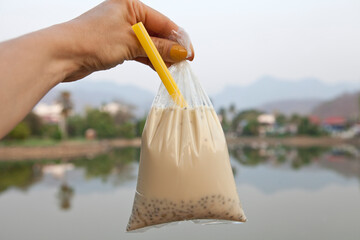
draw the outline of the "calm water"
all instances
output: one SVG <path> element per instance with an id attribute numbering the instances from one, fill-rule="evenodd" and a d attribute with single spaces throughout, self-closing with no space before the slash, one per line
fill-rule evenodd
<path id="1" fill-rule="evenodd" d="M 139 153 L 139 149 L 133 148 L 119 149 L 107 154 L 94 157 L 71 160 L 45 160 L 41 162 L 0 163 L 0 240 L 25 239 L 84 239 L 105 240 L 135 239 L 270 239 L 360 239 L 360 162 L 358 149 L 348 146 L 330 149 L 318 148 L 252 148 L 239 146 L 231 149 L 231 160 L 240 198 L 249 221 L 244 224 L 199 225 L 188 222 L 149 230 L 144 233 L 125 233 L 125 228 L 131 211 L 136 182 Z"/>

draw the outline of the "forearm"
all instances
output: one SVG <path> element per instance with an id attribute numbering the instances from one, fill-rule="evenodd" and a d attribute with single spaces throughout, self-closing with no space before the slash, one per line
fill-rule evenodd
<path id="1" fill-rule="evenodd" d="M 0 138 L 13 128 L 34 106 L 50 89 L 68 77 L 71 73 L 75 71 L 76 66 L 73 59 L 70 58 L 71 50 L 66 47 L 72 45 L 66 42 L 71 40 L 63 36 L 65 29 L 60 24 L 52 27 L 20 37 L 15 39 L 0 43 L 0 134 Z"/>

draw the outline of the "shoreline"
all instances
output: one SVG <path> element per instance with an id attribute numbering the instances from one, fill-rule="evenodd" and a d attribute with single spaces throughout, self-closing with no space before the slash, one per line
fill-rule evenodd
<path id="1" fill-rule="evenodd" d="M 13 161 L 40 160 L 43 159 L 54 159 L 58 158 L 63 159 L 68 159 L 85 156 L 92 157 L 92 156 L 107 152 L 114 148 L 129 147 L 140 147 L 141 143 L 141 138 L 137 138 L 133 139 L 116 139 L 104 140 L 92 141 L 77 143 L 69 141 L 66 141 L 53 146 L 39 146 L 35 147 L 15 146 L 0 146 L 0 161 L 6 162 Z"/>
<path id="2" fill-rule="evenodd" d="M 235 145 L 256 146 L 260 146 L 264 145 L 273 146 L 282 145 L 286 146 L 303 147 L 317 146 L 321 147 L 341 145 L 343 144 L 356 145 L 360 145 L 360 139 L 346 139 L 330 137 L 315 137 L 299 136 L 294 137 L 285 137 L 281 138 L 265 137 L 240 137 L 236 138 L 232 137 L 227 137 L 227 142 L 229 146 Z"/>
<path id="3" fill-rule="evenodd" d="M 33 160 L 52 159 L 68 159 L 86 156 L 91 157 L 99 154 L 109 152 L 112 148 L 133 147 L 141 147 L 141 138 L 136 138 L 134 139 L 114 139 L 91 141 L 78 143 L 70 141 L 65 141 L 53 146 L 38 146 L 34 147 L 22 146 L 0 146 L 0 161 L 4 162 Z M 292 137 L 276 138 L 244 137 L 235 138 L 233 137 L 227 137 L 227 142 L 229 147 L 238 146 L 238 145 L 258 147 L 275 146 L 281 145 L 285 146 L 302 147 L 318 146 L 321 147 L 341 145 L 346 144 L 360 146 L 360 139 L 347 139 L 324 137 Z"/>

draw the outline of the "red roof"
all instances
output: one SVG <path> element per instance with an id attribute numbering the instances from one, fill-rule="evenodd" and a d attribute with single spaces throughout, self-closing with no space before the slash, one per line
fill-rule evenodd
<path id="1" fill-rule="evenodd" d="M 315 116 L 309 116 L 309 118 L 308 118 L 310 122 L 311 123 L 316 125 L 320 125 L 321 121 L 320 121 L 319 117 Z"/>
<path id="2" fill-rule="evenodd" d="M 325 119 L 324 118 L 323 124 L 328 125 L 345 125 L 346 121 L 346 119 L 342 117 L 329 117 Z"/>

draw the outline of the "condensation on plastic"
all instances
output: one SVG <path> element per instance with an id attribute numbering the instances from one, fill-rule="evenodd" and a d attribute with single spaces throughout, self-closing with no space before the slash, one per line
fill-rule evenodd
<path id="1" fill-rule="evenodd" d="M 137 188 L 132 211 L 126 231 L 143 231 L 153 227 L 160 227 L 169 223 L 189 220 L 195 223 L 207 224 L 220 223 L 234 223 L 245 222 L 246 218 L 236 191 L 236 187 L 230 163 L 226 141 L 219 120 L 207 95 L 202 88 L 190 65 L 186 60 L 171 66 L 169 70 L 187 103 L 186 107 L 182 108 L 177 105 L 169 95 L 162 83 L 154 100 L 143 131 Z M 190 51 L 190 40 L 184 30 L 180 28 L 179 32 L 173 32 L 170 38 L 177 41 Z"/>

